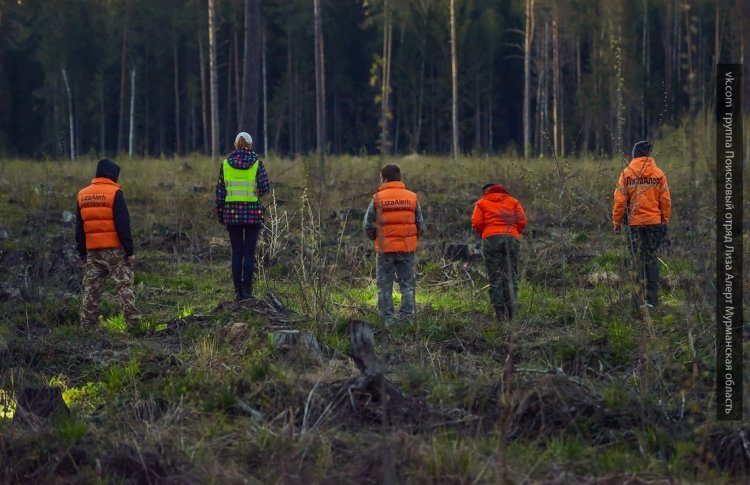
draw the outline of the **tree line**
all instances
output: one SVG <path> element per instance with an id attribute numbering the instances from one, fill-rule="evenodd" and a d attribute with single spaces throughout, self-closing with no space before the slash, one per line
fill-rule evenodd
<path id="1" fill-rule="evenodd" d="M 214 154 L 227 150 L 237 130 L 251 131 L 261 154 L 271 151 L 282 155 L 364 153 L 489 154 L 511 150 L 526 157 L 590 153 L 609 155 L 624 151 L 634 139 L 653 138 L 659 126 L 712 116 L 716 62 L 743 62 L 749 35 L 750 4 L 739 0 L 199 0 L 0 0 L 0 155 L 55 158 L 128 153 L 138 156 L 176 155 L 195 152 Z"/>

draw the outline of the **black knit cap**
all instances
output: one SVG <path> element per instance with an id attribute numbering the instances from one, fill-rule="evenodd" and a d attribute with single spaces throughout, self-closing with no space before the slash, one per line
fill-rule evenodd
<path id="1" fill-rule="evenodd" d="M 633 148 L 632 154 L 632 158 L 637 158 L 644 157 L 650 155 L 652 148 L 651 143 L 645 140 L 643 140 L 636 143 Z"/>
<path id="2" fill-rule="evenodd" d="M 114 162 L 108 159 L 103 159 L 98 162 L 96 173 L 96 177 L 103 177 L 108 178 L 117 183 L 120 171 L 120 167 Z"/>
<path id="3" fill-rule="evenodd" d="M 486 183 L 482 188 L 482 193 L 483 193 L 490 187 L 497 184 L 493 183 Z"/>

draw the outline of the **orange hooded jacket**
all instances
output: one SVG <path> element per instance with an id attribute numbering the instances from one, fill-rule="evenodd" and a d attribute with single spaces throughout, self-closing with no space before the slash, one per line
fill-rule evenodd
<path id="1" fill-rule="evenodd" d="M 656 166 L 655 161 L 652 157 L 645 156 L 633 159 L 629 166 L 625 168 L 619 178 L 617 187 L 614 193 L 614 204 L 612 214 L 614 227 L 619 227 L 624 223 L 633 226 L 668 224 L 671 216 L 671 203 L 670 194 L 665 174 Z M 623 220 L 627 210 L 628 218 Z"/>
<path id="2" fill-rule="evenodd" d="M 483 195 L 475 205 L 472 217 L 472 228 L 484 239 L 490 236 L 508 234 L 519 239 L 527 223 L 527 218 L 519 201 L 508 194 L 503 186 L 496 184 L 486 189 Z"/>

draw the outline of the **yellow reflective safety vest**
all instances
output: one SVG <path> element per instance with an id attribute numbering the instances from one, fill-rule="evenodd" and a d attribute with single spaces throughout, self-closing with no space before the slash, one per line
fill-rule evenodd
<path id="1" fill-rule="evenodd" d="M 260 200 L 257 194 L 257 184 L 256 180 L 259 163 L 256 161 L 252 166 L 247 169 L 239 169 L 232 167 L 229 163 L 228 159 L 223 160 L 223 175 L 227 193 L 225 199 L 226 202 L 256 202 Z"/>

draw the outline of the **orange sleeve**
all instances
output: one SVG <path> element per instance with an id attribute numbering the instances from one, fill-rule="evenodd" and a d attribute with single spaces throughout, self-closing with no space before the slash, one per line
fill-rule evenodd
<path id="1" fill-rule="evenodd" d="M 668 224 L 671 217 L 671 198 L 666 176 L 662 176 L 659 188 L 659 205 L 661 213 L 662 223 L 664 224 Z"/>
<path id="2" fill-rule="evenodd" d="M 527 223 L 527 217 L 520 202 L 517 202 L 515 208 L 517 220 L 516 225 L 517 230 L 520 236 L 523 232 Z"/>
<path id="3" fill-rule="evenodd" d="M 483 211 L 480 206 L 480 202 L 477 202 L 474 207 L 474 210 L 472 216 L 472 226 L 476 233 L 481 236 L 484 228 Z"/>
<path id="4" fill-rule="evenodd" d="M 623 217 L 625 212 L 627 201 L 627 190 L 624 185 L 624 178 L 622 173 L 619 178 L 617 186 L 614 192 L 614 201 L 612 215 L 613 224 L 618 226 L 622 224 Z"/>

